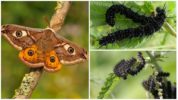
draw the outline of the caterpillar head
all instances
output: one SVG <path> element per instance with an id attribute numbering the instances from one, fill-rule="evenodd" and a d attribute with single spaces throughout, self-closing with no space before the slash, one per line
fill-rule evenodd
<path id="1" fill-rule="evenodd" d="M 160 15 L 164 15 L 165 13 L 165 9 L 163 9 L 159 7 L 157 7 L 156 10 L 157 14 Z"/>

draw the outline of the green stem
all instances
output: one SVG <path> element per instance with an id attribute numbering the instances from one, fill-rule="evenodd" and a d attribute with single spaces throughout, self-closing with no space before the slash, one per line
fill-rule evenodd
<path id="1" fill-rule="evenodd" d="M 99 93 L 98 97 L 96 98 L 101 99 L 102 99 L 109 96 L 110 95 L 112 91 L 115 87 L 120 79 L 113 73 L 110 73 L 105 82 L 103 87 L 102 87 L 100 92 Z"/>
<path id="2" fill-rule="evenodd" d="M 159 65 L 156 61 L 155 57 L 148 51 L 146 51 L 147 55 L 150 57 L 151 61 L 155 66 L 155 67 L 158 72 L 162 72 L 162 69 L 160 65 L 159 67 Z"/>
<path id="3" fill-rule="evenodd" d="M 167 22 L 165 22 L 163 26 L 164 26 L 164 29 L 165 27 L 168 32 L 169 30 L 169 33 L 175 37 L 176 37 L 176 32 L 171 25 Z"/>

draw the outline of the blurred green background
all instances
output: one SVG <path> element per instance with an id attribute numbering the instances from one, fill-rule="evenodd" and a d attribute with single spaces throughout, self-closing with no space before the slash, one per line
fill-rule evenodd
<path id="1" fill-rule="evenodd" d="M 103 86 L 105 81 L 108 76 L 108 74 L 113 72 L 113 69 L 116 64 L 122 59 L 129 59 L 132 57 L 137 57 L 137 52 L 135 51 L 98 51 L 92 51 L 90 54 L 90 61 L 91 65 L 90 70 L 90 90 L 91 98 L 97 98 L 102 86 Z M 148 98 L 146 96 L 147 91 L 142 87 L 142 82 L 143 80 L 147 80 L 150 75 L 152 75 L 153 71 L 153 69 L 149 66 L 151 65 L 146 65 L 145 68 L 136 75 L 134 76 L 130 76 L 130 74 L 127 78 L 127 80 L 122 80 L 122 79 L 118 82 L 116 87 L 113 90 L 108 98 L 131 99 L 144 99 Z M 171 75 L 167 78 L 172 82 L 176 82 L 176 52 L 172 51 L 174 52 L 162 52 L 162 54 L 166 57 L 161 59 L 164 61 L 160 62 L 159 60 L 158 64 L 162 67 L 163 71 L 171 73 L 169 74 Z M 143 56 L 146 58 L 149 56 L 144 52 L 142 52 Z M 161 52 L 155 52 L 159 54 Z"/>
<path id="2" fill-rule="evenodd" d="M 112 27 L 106 24 L 105 19 L 105 14 L 108 8 L 114 4 L 123 4 L 127 7 L 132 9 L 134 12 L 138 12 L 141 15 L 151 16 L 149 15 L 157 12 L 155 12 L 156 7 L 158 7 L 163 8 L 165 4 L 165 8 L 166 16 L 167 16 L 166 20 L 176 33 L 176 2 L 174 1 L 119 1 L 107 2 L 109 1 L 101 2 L 91 1 L 90 4 L 90 41 L 91 49 L 99 49 L 97 48 L 106 49 L 104 48 L 111 49 L 118 49 L 139 48 L 144 49 L 142 48 L 151 49 L 156 49 L 154 50 L 161 49 L 175 49 L 176 47 L 176 39 L 167 28 L 163 27 L 152 35 L 148 37 L 140 38 L 125 39 L 125 40 L 116 42 L 102 47 L 100 46 L 98 40 L 110 33 L 117 31 L 118 29 L 121 30 L 129 28 L 135 28 L 139 26 L 141 24 L 133 22 L 131 19 L 126 18 L 124 15 L 116 14 L 115 21 L 115 25 L 116 26 Z"/>
<path id="3" fill-rule="evenodd" d="M 88 63 L 86 62 L 78 64 L 75 65 L 63 66 L 62 70 L 57 72 L 53 73 L 44 72 L 37 86 L 32 95 L 32 98 L 88 98 Z M 48 23 L 44 20 L 46 16 L 50 21 L 50 18 L 53 14 L 55 10 L 54 10 L 56 6 L 56 2 L 48 2 L 50 1 L 42 2 L 4 2 L 3 0 L 1 9 L 2 11 L 2 24 L 17 24 L 37 28 L 43 28 L 47 27 Z M 26 72 L 29 71 L 29 68 L 19 60 L 18 55 L 19 51 L 14 48 L 2 37 L 2 84 L 1 88 L 2 98 L 10 98 L 14 95 L 14 90 L 18 88 L 23 77 Z M 88 2 L 72 2 L 71 8 L 68 13 L 64 24 L 61 31 L 60 30 L 59 34 L 74 42 L 84 48 L 88 51 Z"/>

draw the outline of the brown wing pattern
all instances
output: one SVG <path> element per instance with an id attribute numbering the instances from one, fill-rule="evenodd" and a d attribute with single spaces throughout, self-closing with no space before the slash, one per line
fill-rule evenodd
<path id="1" fill-rule="evenodd" d="M 60 69 L 62 64 L 74 64 L 79 62 L 84 61 L 87 59 L 87 52 L 82 48 L 81 48 L 75 44 L 66 39 L 61 37 L 57 37 L 53 29 L 48 28 L 46 29 L 38 29 L 32 28 L 16 25 L 10 24 L 9 24 L 1 26 L 2 30 L 1 29 L 2 34 L 9 42 L 11 44 L 16 48 L 19 50 L 20 50 L 19 57 L 22 61 L 30 67 L 40 67 L 44 66 L 44 69 L 48 71 L 56 71 Z"/>

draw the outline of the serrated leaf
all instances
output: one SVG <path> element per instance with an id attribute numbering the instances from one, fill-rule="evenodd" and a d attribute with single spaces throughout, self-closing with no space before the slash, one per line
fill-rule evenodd
<path id="1" fill-rule="evenodd" d="M 152 1 L 153 2 L 148 1 L 142 2 L 141 1 L 137 2 L 131 1 L 133 2 L 98 2 L 94 1 L 96 2 L 91 2 L 90 12 L 91 18 L 91 22 L 90 29 L 91 29 L 90 33 L 91 37 L 91 48 L 99 48 L 103 49 L 107 48 L 109 49 L 122 48 L 157 48 L 161 49 L 166 48 L 175 48 L 177 44 L 173 43 L 171 47 L 168 45 L 171 41 L 173 42 L 177 41 L 175 37 L 169 38 L 167 37 L 170 37 L 170 34 L 166 35 L 164 34 L 168 32 L 164 30 L 161 30 L 157 32 L 156 32 L 151 36 L 142 38 L 124 39 L 126 40 L 116 42 L 112 44 L 109 44 L 106 46 L 101 47 L 98 42 L 98 40 L 102 37 L 115 31 L 119 29 L 124 29 L 137 27 L 141 24 L 137 23 L 135 23 L 130 19 L 129 19 L 122 15 L 116 14 L 115 22 L 116 22 L 115 26 L 114 27 L 110 27 L 110 26 L 106 24 L 105 19 L 105 15 L 107 8 L 111 6 L 113 4 L 123 4 L 130 8 L 134 11 L 136 11 L 140 14 L 143 14 L 148 16 L 152 15 L 156 8 L 157 7 L 161 7 L 162 9 L 165 3 L 166 3 L 166 10 L 168 7 L 169 12 L 165 12 L 168 17 L 170 13 L 170 15 L 175 15 L 175 11 L 174 13 L 172 12 L 176 10 L 175 9 L 175 2 L 158 2 Z M 176 17 L 169 19 L 168 21 L 172 26 L 175 30 L 176 26 L 175 23 L 175 19 Z M 166 21 L 168 19 L 167 17 Z"/>

